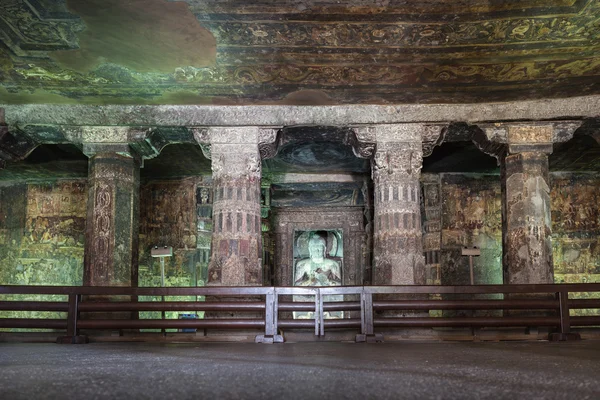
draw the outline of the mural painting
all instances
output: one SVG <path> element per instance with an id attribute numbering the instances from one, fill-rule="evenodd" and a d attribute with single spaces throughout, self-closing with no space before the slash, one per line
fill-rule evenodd
<path id="1" fill-rule="evenodd" d="M 139 287 L 161 287 L 161 272 L 159 258 L 151 258 L 150 251 L 153 246 L 173 246 L 173 256 L 165 258 L 165 287 L 196 287 L 205 285 L 207 268 L 210 252 L 210 235 L 212 230 L 210 185 L 202 185 L 203 181 L 201 176 L 176 180 L 147 182 L 140 187 L 140 216 Z M 140 312 L 140 318 L 160 318 L 160 313 L 152 312 Z M 189 301 L 202 300 L 187 296 L 168 297 L 167 300 Z M 178 318 L 179 312 L 166 312 L 166 318 Z M 160 301 L 159 297 L 143 297 L 140 301 Z"/>
<path id="2" fill-rule="evenodd" d="M 0 284 L 29 285 L 56 285 L 77 286 L 82 284 L 83 274 L 83 260 L 87 194 L 85 181 L 80 180 L 40 184 L 22 184 L 0 188 L 0 207 L 1 211 L 0 226 Z M 12 296 L 11 299 L 44 300 L 62 299 L 58 296 L 29 295 L 25 296 Z M 58 313 L 40 312 L 33 317 L 42 318 L 57 318 Z M 22 312 L 0 312 L 1 316 L 18 318 Z"/>
<path id="3" fill-rule="evenodd" d="M 600 211 L 598 207 L 600 203 L 600 174 L 594 173 L 580 173 L 576 174 L 555 173 L 551 175 L 551 204 L 553 240 L 554 279 L 556 283 L 589 283 L 600 282 Z M 572 310 L 572 315 L 581 315 L 593 313 L 597 314 L 599 310 Z"/>
<path id="4" fill-rule="evenodd" d="M 441 255 L 440 260 L 441 268 L 440 279 L 442 285 L 470 285 L 469 258 L 462 255 L 462 247 L 479 247 L 482 256 L 474 257 L 474 284 L 503 284 L 502 270 L 501 197 L 499 176 L 474 174 L 441 174 L 441 181 Z M 495 311 L 443 311 L 442 315 L 447 317 L 462 316 L 491 316 Z M 460 299 L 460 295 L 443 295 L 448 299 Z M 478 295 L 482 298 L 493 298 L 497 295 Z"/>
<path id="5" fill-rule="evenodd" d="M 481 256 L 474 259 L 474 271 L 475 284 L 502 284 L 501 199 L 499 176 L 493 175 L 443 174 L 441 179 L 442 195 L 442 261 L 441 283 L 447 285 L 470 284 L 468 258 L 461 255 L 461 248 L 477 246 L 481 251 Z"/>

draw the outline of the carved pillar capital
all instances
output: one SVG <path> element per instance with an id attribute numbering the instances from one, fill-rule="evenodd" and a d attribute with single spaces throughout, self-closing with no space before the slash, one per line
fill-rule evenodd
<path id="1" fill-rule="evenodd" d="M 369 126 L 352 127 L 346 140 L 346 144 L 351 145 L 356 156 L 362 158 L 370 158 L 374 156 L 376 151 L 376 147 L 388 143 L 420 143 L 423 156 L 429 156 L 432 152 L 435 146 L 440 145 L 443 141 L 448 124 L 433 124 L 407 123 L 405 124 L 384 124 Z"/>
<path id="2" fill-rule="evenodd" d="M 507 154 L 514 154 L 526 152 L 531 152 L 548 154 L 552 153 L 553 143 L 565 142 L 571 139 L 576 129 L 582 125 L 582 121 L 536 121 L 534 122 L 514 122 L 483 124 L 477 124 L 483 132 L 483 137 L 481 134 L 473 139 L 476 145 L 485 152 L 489 154 L 486 150 L 495 147 L 505 146 Z M 485 145 L 486 142 L 492 145 Z"/>
<path id="3" fill-rule="evenodd" d="M 106 158 L 115 156 L 134 159 L 133 160 L 141 165 L 142 157 L 127 143 L 82 143 L 82 152 L 89 158 L 102 157 Z"/>
<path id="4" fill-rule="evenodd" d="M 151 130 L 150 128 L 146 127 L 116 126 L 70 126 L 64 125 L 59 127 L 65 139 L 73 143 L 127 143 L 134 142 L 146 139 Z"/>
<path id="5" fill-rule="evenodd" d="M 384 179 L 387 180 L 395 180 L 402 179 L 409 177 L 419 176 L 422 166 L 423 156 L 421 144 L 414 142 L 384 142 L 378 144 L 372 162 L 372 172 L 374 180 Z"/>
<path id="6" fill-rule="evenodd" d="M 64 141 L 80 146 L 84 154 L 89 157 L 94 157 L 99 154 L 117 154 L 124 157 L 129 157 L 134 159 L 141 165 L 143 165 L 143 160 L 156 157 L 160 152 L 169 142 L 158 128 L 121 126 L 59 126 L 57 132 L 52 131 L 57 137 L 62 136 Z"/>
<path id="7" fill-rule="evenodd" d="M 193 127 L 189 128 L 193 134 L 194 138 L 201 148 L 204 154 L 208 159 L 212 159 L 212 150 L 214 145 L 224 144 L 239 145 L 246 145 L 249 147 L 257 146 L 261 159 L 265 159 L 274 157 L 279 149 L 280 139 L 280 128 L 276 127 L 264 127 L 251 126 L 247 127 Z"/>

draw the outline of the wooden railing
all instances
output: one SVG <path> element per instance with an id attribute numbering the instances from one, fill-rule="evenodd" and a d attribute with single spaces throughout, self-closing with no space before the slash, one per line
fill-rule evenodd
<path id="1" fill-rule="evenodd" d="M 600 316 L 570 316 L 570 309 L 600 309 L 600 298 L 575 299 L 568 296 L 572 293 L 600 293 L 600 284 L 549 284 L 545 285 L 412 286 L 285 287 L 234 287 L 166 288 L 86 287 L 31 286 L 0 286 L 0 295 L 67 295 L 69 301 L 0 301 L 0 311 L 58 311 L 67 313 L 66 319 L 20 318 L 0 318 L 0 328 L 28 328 L 66 330 L 66 335 L 58 341 L 74 343 L 86 341 L 86 337 L 79 335 L 79 330 L 110 329 L 259 329 L 265 332 L 256 337 L 256 342 L 283 342 L 279 329 L 312 328 L 316 336 L 324 336 L 326 329 L 350 328 L 359 330 L 356 341 L 377 341 L 383 339 L 375 330 L 384 328 L 439 327 L 549 327 L 557 329 L 550 337 L 554 340 L 565 340 L 576 337 L 571 331 L 571 327 L 600 326 Z M 107 318 L 112 313 L 125 311 L 199 311 L 236 313 L 230 318 L 178 319 L 129 319 Z M 430 310 L 503 310 L 503 316 L 481 317 L 440 317 L 420 316 Z M 138 301 L 139 296 L 209 296 L 211 301 Z M 428 299 L 430 294 L 468 296 L 500 294 L 503 299 Z M 311 319 L 281 319 L 280 314 L 294 312 L 312 312 Z M 326 319 L 325 313 L 335 311 L 352 312 L 356 318 Z M 102 318 L 81 319 L 80 314 L 85 313 L 101 313 Z M 325 296 L 343 296 L 344 301 L 326 303 Z M 314 301 L 293 302 L 292 296 L 310 296 Z M 261 316 L 258 318 L 240 318 L 239 314 L 246 312 Z M 404 317 L 393 316 L 407 310 L 412 313 Z M 130 301 L 118 300 L 127 295 Z"/>

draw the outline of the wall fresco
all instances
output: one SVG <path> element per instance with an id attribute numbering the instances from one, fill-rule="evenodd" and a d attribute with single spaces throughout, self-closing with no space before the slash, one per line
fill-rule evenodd
<path id="1" fill-rule="evenodd" d="M 202 177 L 192 177 L 175 180 L 165 181 L 152 181 L 142 184 L 140 190 L 140 229 L 139 252 L 139 271 L 138 286 L 143 287 L 161 287 L 161 275 L 160 258 L 151 258 L 150 251 L 153 246 L 173 246 L 173 256 L 165 258 L 165 287 L 196 287 L 205 285 L 210 252 L 210 241 L 212 230 L 212 193 L 209 184 Z M 166 301 L 197 301 L 204 300 L 203 295 L 197 298 L 193 296 L 167 296 Z M 140 319 L 161 319 L 161 312 L 140 312 Z M 177 319 L 179 314 L 184 312 L 171 311 L 164 314 L 166 319 Z M 161 301 L 160 297 L 145 297 L 140 297 L 140 301 Z M 204 317 L 204 312 L 198 312 L 199 317 Z"/>
<path id="2" fill-rule="evenodd" d="M 469 257 L 462 255 L 462 247 L 478 247 L 481 251 L 481 256 L 473 258 L 474 284 L 502 284 L 501 196 L 499 176 L 472 174 L 441 174 L 441 222 L 440 281 L 442 285 L 470 285 Z M 450 317 L 459 316 L 493 316 L 495 311 L 479 311 L 475 312 L 462 310 L 463 311 L 443 311 L 441 315 Z M 443 295 L 444 299 L 458 299 L 466 297 L 458 295 Z M 493 298 L 497 295 L 478 295 L 477 298 Z"/>
<path id="3" fill-rule="evenodd" d="M 477 246 L 481 249 L 481 256 L 474 258 L 474 276 L 476 284 L 502 284 L 501 207 L 500 182 L 499 176 L 491 175 L 474 175 L 442 174 L 441 182 L 442 192 L 442 241 L 441 262 L 442 266 L 441 283 L 446 285 L 461 284 L 470 284 L 468 257 L 461 256 L 461 248 Z"/>
<path id="4" fill-rule="evenodd" d="M 68 285 L 77 286 L 82 284 L 87 191 L 86 181 L 81 180 L 39 184 L 22 184 L 0 187 L 0 284 L 27 285 Z M 60 300 L 60 296 L 22 295 L 9 297 L 11 299 L 34 300 Z M 47 312 L 31 313 L 26 314 L 35 318 L 60 318 L 60 313 Z M 26 316 L 21 312 L 0 312 L 0 316 L 17 318 Z"/>
<path id="5" fill-rule="evenodd" d="M 0 271 L 0 282 L 7 284 L 81 285 L 82 281 L 82 267 L 87 194 L 85 181 L 69 181 L 57 183 L 21 185 L 4 187 L 0 189 L 2 193 L 2 210 L 3 218 L 0 222 L 2 250 L 0 256 L 2 267 Z"/>
<path id="6" fill-rule="evenodd" d="M 500 204 L 501 197 L 499 177 L 486 175 L 442 174 L 442 231 L 441 284 L 469 284 L 468 258 L 460 255 L 460 247 L 465 246 L 479 246 L 483 255 L 474 258 L 475 283 L 485 284 L 502 283 L 502 262 Z M 554 265 L 554 282 L 561 283 L 600 282 L 600 199 L 600 175 L 596 173 L 556 173 L 550 173 L 551 189 L 552 238 Z M 597 312 L 593 310 L 580 311 L 572 311 L 573 316 Z"/>
<path id="7" fill-rule="evenodd" d="M 209 200 L 207 188 L 201 189 L 202 179 L 196 177 L 170 181 L 155 181 L 146 183 L 141 186 L 140 201 L 141 205 L 140 212 L 139 286 L 160 286 L 160 260 L 150 257 L 150 251 L 153 246 L 173 246 L 173 257 L 166 258 L 165 265 L 166 284 L 172 281 L 179 286 L 203 286 L 206 273 L 205 268 L 208 261 L 208 252 L 210 245 L 210 216 L 203 207 Z"/>
<path id="8" fill-rule="evenodd" d="M 553 247 L 555 282 L 559 283 L 600 282 L 600 173 L 562 174 L 555 173 L 551 175 L 551 203 L 553 238 Z"/>

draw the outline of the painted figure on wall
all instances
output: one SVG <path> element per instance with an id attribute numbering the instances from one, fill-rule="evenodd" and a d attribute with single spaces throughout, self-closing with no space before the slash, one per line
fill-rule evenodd
<path id="1" fill-rule="evenodd" d="M 342 282 L 341 279 L 341 269 L 339 263 L 334 260 L 326 258 L 326 240 L 317 233 L 313 233 L 308 244 L 310 258 L 297 261 L 294 277 L 294 286 L 340 286 Z"/>

